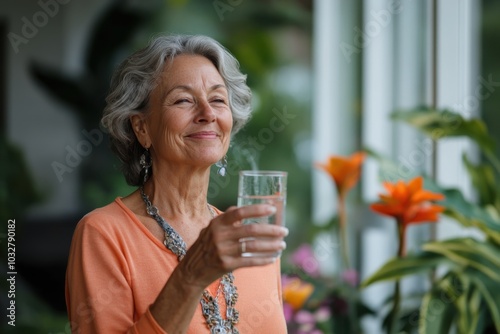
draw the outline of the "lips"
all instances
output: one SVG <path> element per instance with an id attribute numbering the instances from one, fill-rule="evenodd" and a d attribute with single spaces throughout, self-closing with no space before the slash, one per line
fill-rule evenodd
<path id="1" fill-rule="evenodd" d="M 218 135 L 216 132 L 212 131 L 199 131 L 201 132 L 196 132 L 188 135 L 187 137 L 189 138 L 202 139 L 215 139 L 219 136 Z"/>

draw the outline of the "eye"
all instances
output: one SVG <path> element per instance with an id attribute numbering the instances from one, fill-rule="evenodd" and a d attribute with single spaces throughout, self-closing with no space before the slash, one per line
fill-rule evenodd
<path id="1" fill-rule="evenodd" d="M 214 97 L 212 100 L 212 102 L 217 103 L 227 104 L 226 103 L 226 99 L 222 97 Z"/>
<path id="2" fill-rule="evenodd" d="M 174 104 L 178 104 L 189 103 L 190 101 L 190 99 L 186 98 L 180 98 L 176 100 L 175 100 Z"/>

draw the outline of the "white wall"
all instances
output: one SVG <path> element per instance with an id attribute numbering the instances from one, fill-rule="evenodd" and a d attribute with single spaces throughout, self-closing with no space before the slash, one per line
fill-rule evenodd
<path id="1" fill-rule="evenodd" d="M 350 52 L 354 31 L 350 28 L 356 24 L 357 4 L 353 1 L 316 0 L 314 4 L 313 57 L 313 70 L 314 84 L 312 104 L 313 113 L 312 118 L 313 127 L 312 156 L 314 162 L 325 162 L 330 155 L 350 155 L 357 150 L 356 120 L 359 109 L 357 98 L 359 83 L 357 79 L 358 67 L 360 52 Z M 331 177 L 321 170 L 314 169 L 312 174 L 313 190 L 312 198 L 313 212 L 313 221 L 319 224 L 327 222 L 336 212 L 336 189 Z M 335 262 L 336 258 L 324 258 L 321 264 L 325 272 L 333 272 L 340 264 Z M 352 236 L 354 231 L 350 225 L 347 232 Z M 337 244 L 336 240 L 327 240 L 331 244 Z M 325 235 L 326 239 L 331 239 L 331 236 Z M 356 252 L 353 247 L 351 253 Z M 337 248 L 334 253 L 338 252 Z"/>

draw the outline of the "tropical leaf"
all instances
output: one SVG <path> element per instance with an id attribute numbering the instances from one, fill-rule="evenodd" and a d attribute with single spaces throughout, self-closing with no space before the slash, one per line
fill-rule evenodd
<path id="1" fill-rule="evenodd" d="M 495 182 L 495 176 L 493 168 L 489 165 L 485 164 L 475 164 L 471 162 L 468 158 L 466 154 L 463 154 L 462 158 L 464 165 L 465 165 L 470 176 L 475 189 L 477 190 L 479 197 L 479 203 L 481 206 L 485 206 L 489 204 L 495 205 L 497 200 L 497 188 Z"/>
<path id="2" fill-rule="evenodd" d="M 495 327 L 498 333 L 500 333 L 500 290 L 499 288 L 500 284 L 500 280 L 495 280 L 481 272 L 471 269 L 467 269 L 466 273 L 470 278 L 472 283 L 478 290 L 481 294 L 487 306 Z"/>
<path id="3" fill-rule="evenodd" d="M 447 209 L 444 214 L 454 219 L 465 227 L 474 227 L 480 229 L 489 238 L 498 245 L 500 245 L 500 219 L 493 206 L 489 206 L 488 208 L 483 208 L 466 200 L 460 191 L 456 189 L 448 189 L 440 187 L 432 180 L 428 178 L 425 178 L 425 188 L 431 191 L 442 193 L 445 197 L 445 201 L 440 201 L 440 205 L 444 205 Z"/>
<path id="4" fill-rule="evenodd" d="M 88 106 L 88 100 L 92 97 L 85 94 L 86 89 L 83 87 L 84 83 L 80 78 L 63 73 L 58 70 L 49 67 L 45 65 L 42 65 L 37 62 L 32 62 L 30 65 L 30 70 L 34 78 L 41 86 L 43 88 L 54 97 L 70 107 L 74 108 L 74 110 L 79 110 L 83 106 Z"/>
<path id="5" fill-rule="evenodd" d="M 476 254 L 481 258 L 475 259 L 484 261 L 487 266 L 491 266 L 496 272 L 500 272 L 500 247 L 493 244 L 472 238 L 467 237 L 454 240 L 452 239 L 444 242 L 450 250 L 456 250 L 460 251 L 464 253 Z"/>
<path id="6" fill-rule="evenodd" d="M 443 289 L 443 283 L 448 283 L 452 280 L 454 276 L 448 275 L 441 280 L 441 284 L 435 284 L 433 288 L 425 294 L 424 298 L 423 298 L 420 310 L 419 327 L 419 334 L 436 334 L 449 333 L 455 318 L 456 310 L 455 306 L 448 297 L 443 298 L 448 293 L 446 289 Z"/>
<path id="7" fill-rule="evenodd" d="M 394 120 L 403 121 L 413 126 L 427 135 L 434 140 L 437 140 L 446 137 L 458 137 L 465 136 L 475 141 L 486 157 L 499 174 L 500 172 L 500 161 L 495 155 L 495 140 L 489 134 L 486 126 L 482 120 L 476 118 L 467 120 L 463 118 L 460 114 L 447 110 L 438 110 L 427 108 L 415 109 L 417 110 L 396 111 L 390 116 Z"/>
<path id="8" fill-rule="evenodd" d="M 443 241 L 433 242 L 423 245 L 423 250 L 436 253 L 441 254 L 462 267 L 472 267 L 480 271 L 491 278 L 496 280 L 500 280 L 500 251 L 497 247 L 485 243 L 471 238 L 460 238 Z"/>
<path id="9" fill-rule="evenodd" d="M 403 258 L 394 258 L 385 263 L 379 270 L 362 282 L 361 287 L 366 287 L 377 282 L 391 280 L 396 280 L 409 275 L 418 274 L 432 269 L 441 264 L 445 263 L 447 260 L 442 255 L 429 252 L 424 252 L 416 254 L 410 254 Z"/>
<path id="10" fill-rule="evenodd" d="M 415 110 L 394 112 L 390 117 L 394 120 L 403 121 L 413 126 L 426 134 L 435 140 L 447 137 L 467 136 L 473 140 L 485 151 L 494 152 L 495 148 L 495 141 L 488 133 L 487 128 L 482 120 L 478 119 L 464 119 L 460 114 L 447 110 L 424 109 L 424 108 Z"/>
<path id="11" fill-rule="evenodd" d="M 470 321 L 469 326 L 469 331 L 471 334 L 475 334 L 477 328 L 479 323 L 480 317 L 480 312 L 482 297 L 479 290 L 477 289 L 473 289 L 470 295 L 470 297 L 468 301 L 468 307 L 467 309 L 470 315 L 469 316 Z"/>
<path id="12" fill-rule="evenodd" d="M 457 275 L 457 279 L 459 279 L 462 284 L 462 288 L 463 292 L 457 296 L 457 297 L 454 301 L 458 313 L 457 320 L 457 325 L 458 333 L 463 334 L 474 334 L 479 319 L 479 315 L 478 311 L 481 300 L 481 297 L 479 293 L 471 284 L 469 277 L 466 275 Z"/>
<path id="13" fill-rule="evenodd" d="M 467 217 L 461 213 L 456 210 L 452 209 L 447 209 L 444 213 L 448 216 L 454 219 L 461 224 L 466 227 L 476 227 L 483 232 L 484 232 L 488 240 L 500 247 L 500 232 L 493 230 L 491 224 L 489 227 L 489 222 L 482 221 L 480 220 Z"/>

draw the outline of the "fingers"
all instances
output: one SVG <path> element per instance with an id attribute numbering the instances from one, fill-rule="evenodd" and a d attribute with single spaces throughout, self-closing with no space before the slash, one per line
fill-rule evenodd
<path id="1" fill-rule="evenodd" d="M 186 258 L 182 261 L 187 270 L 203 284 L 213 281 L 214 277 L 219 277 L 224 273 L 243 267 L 256 266 L 272 263 L 286 246 L 283 240 L 288 234 L 288 229 L 284 227 L 270 224 L 241 224 L 242 219 L 273 215 L 276 211 L 276 207 L 265 204 L 240 207 L 231 207 L 221 214 L 214 218 L 208 226 L 202 230 L 197 240 L 188 251 Z M 242 255 L 251 252 L 257 256 L 247 257 Z"/>
<path id="2" fill-rule="evenodd" d="M 254 253 L 258 256 L 270 256 L 275 257 L 287 246 L 283 240 L 288 234 L 288 229 L 284 227 L 271 224 L 243 224 L 240 222 L 244 219 L 257 217 L 268 216 L 276 213 L 276 209 L 273 205 L 262 204 L 240 207 L 232 207 L 218 217 L 218 221 L 213 223 L 218 226 L 219 233 L 217 233 L 216 242 L 221 249 L 223 253 L 230 257 L 240 258 L 241 254 Z"/>
<path id="3" fill-rule="evenodd" d="M 243 219 L 268 216 L 276 213 L 276 208 L 273 206 L 265 204 L 261 204 L 257 205 L 253 205 L 236 208 L 237 207 L 231 207 L 224 213 L 215 218 L 216 222 L 230 228 L 227 232 L 231 234 L 231 239 L 239 239 L 247 237 L 254 237 L 283 238 L 288 235 L 288 229 L 284 227 L 271 224 L 247 224 L 243 225 L 241 222 Z"/>
<path id="4" fill-rule="evenodd" d="M 281 253 L 286 247 L 286 242 L 280 239 L 260 238 L 259 239 L 253 238 L 241 238 L 236 245 L 235 243 L 234 251 L 235 255 L 244 257 L 257 256 L 261 257 L 264 256 L 268 256 L 275 257 Z"/>
<path id="5" fill-rule="evenodd" d="M 221 222 L 225 224 L 233 224 L 247 218 L 268 216 L 276 213 L 276 209 L 274 206 L 266 204 L 259 204 L 257 205 L 252 205 L 240 207 L 231 207 L 224 213 L 218 216 L 217 218 L 220 218 Z"/>
<path id="6" fill-rule="evenodd" d="M 265 239 L 243 238 L 238 241 L 235 245 L 231 262 L 235 269 L 245 267 L 259 266 L 273 263 L 276 259 L 286 247 L 286 243 L 282 240 Z"/>
<path id="7" fill-rule="evenodd" d="M 289 231 L 286 227 L 269 224 L 261 224 L 256 223 L 252 224 L 248 224 L 235 226 L 232 232 L 232 236 L 236 239 L 247 238 L 273 238 L 282 239 L 288 235 Z"/>

